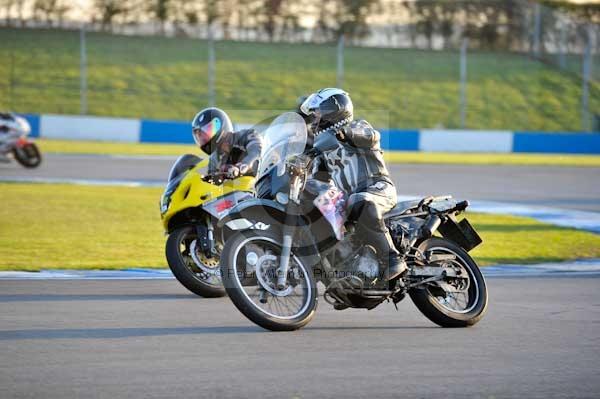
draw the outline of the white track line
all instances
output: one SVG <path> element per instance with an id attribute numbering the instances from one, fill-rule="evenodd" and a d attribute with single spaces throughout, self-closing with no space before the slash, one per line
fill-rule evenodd
<path id="1" fill-rule="evenodd" d="M 592 232 L 600 234 L 600 213 L 547 207 L 528 206 L 519 204 L 490 201 L 476 201 L 470 201 L 471 205 L 469 206 L 468 211 L 473 212 L 493 214 L 500 214 L 518 216 L 529 217 L 542 222 L 564 227 L 568 227 Z M 398 199 L 402 201 L 407 200 L 413 200 L 421 197 L 415 196 L 398 195 Z"/>
<path id="2" fill-rule="evenodd" d="M 43 270 L 39 272 L 11 271 L 0 271 L 0 280 L 166 280 L 175 279 L 169 269 L 140 269 L 116 270 Z M 533 265 L 500 265 L 483 267 L 482 272 L 487 277 L 532 276 L 573 275 L 600 275 L 600 259 L 584 259 L 575 261 L 556 263 L 548 263 Z"/>

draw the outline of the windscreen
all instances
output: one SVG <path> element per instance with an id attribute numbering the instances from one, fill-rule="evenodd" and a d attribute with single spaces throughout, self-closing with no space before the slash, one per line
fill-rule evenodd
<path id="1" fill-rule="evenodd" d="M 170 182 L 181 176 L 185 172 L 192 168 L 202 161 L 202 158 L 199 157 L 192 154 L 187 154 L 179 157 L 173 165 L 169 173 L 168 181 Z"/>
<path id="2" fill-rule="evenodd" d="M 285 170 L 285 160 L 291 156 L 300 154 L 304 151 L 307 140 L 307 130 L 305 121 L 301 116 L 294 112 L 288 112 L 277 117 L 262 133 L 263 146 L 258 171 L 257 180 L 276 167 L 278 176 L 284 175 Z"/>

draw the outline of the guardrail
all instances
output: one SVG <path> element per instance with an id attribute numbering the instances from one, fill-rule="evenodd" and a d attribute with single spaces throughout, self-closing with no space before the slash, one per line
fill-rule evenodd
<path id="1" fill-rule="evenodd" d="M 400 151 L 445 152 L 547 153 L 578 154 L 600 154 L 600 134 L 555 132 L 494 131 L 476 130 L 439 130 L 425 129 L 421 130 L 383 129 L 381 133 L 382 137 L 382 146 L 385 150 Z M 193 143 L 189 122 L 85 116 L 25 114 L 32 128 L 31 137 L 62 139 L 112 141 L 154 143 Z M 248 127 L 246 123 L 235 127 Z"/>

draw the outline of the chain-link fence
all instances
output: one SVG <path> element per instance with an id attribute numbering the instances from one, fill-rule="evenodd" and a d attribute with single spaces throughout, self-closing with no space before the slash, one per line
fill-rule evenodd
<path id="1" fill-rule="evenodd" d="M 301 32 L 276 36 L 277 42 L 267 42 L 261 34 L 236 36 L 234 31 L 226 36 L 237 40 L 224 40 L 224 31 L 216 24 L 212 30 L 195 27 L 202 38 L 116 35 L 86 29 L 74 30 L 0 28 L 0 108 L 24 112 L 97 115 L 187 120 L 200 108 L 212 104 L 235 110 L 292 109 L 298 97 L 322 87 L 341 86 L 350 92 L 357 107 L 364 110 L 386 110 L 362 115 L 382 124 L 398 128 L 460 128 L 562 131 L 591 130 L 594 114 L 600 114 L 600 64 L 594 65 L 598 55 L 598 26 L 579 23 L 555 10 L 527 2 L 500 24 L 470 23 L 469 8 L 465 6 L 463 22 L 458 18 L 449 29 L 442 21 L 426 30 L 421 22 L 410 21 L 403 25 L 374 24 L 369 34 L 360 39 L 342 36 L 338 42 L 321 40 L 330 36 L 323 32 Z M 240 122 L 253 123 L 243 111 L 236 111 L 234 116 Z M 386 122 L 376 120 L 385 113 Z"/>

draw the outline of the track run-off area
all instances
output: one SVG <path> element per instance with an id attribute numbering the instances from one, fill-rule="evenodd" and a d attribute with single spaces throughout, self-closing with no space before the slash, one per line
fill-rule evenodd
<path id="1" fill-rule="evenodd" d="M 101 275 L 75 281 L 71 279 L 0 279 L 0 398 L 138 397 L 143 398 L 195 397 L 226 398 L 248 397 L 281 398 L 344 397 L 396 398 L 401 397 L 515 397 L 538 398 L 570 397 L 593 398 L 600 392 L 600 272 L 585 273 L 586 266 L 564 273 L 553 273 L 551 265 L 538 274 L 487 267 L 486 274 L 490 298 L 488 313 L 478 325 L 467 329 L 441 329 L 422 316 L 408 298 L 401 302 L 397 312 L 392 304 L 384 304 L 372 311 L 356 310 L 335 311 L 321 300 L 314 320 L 304 329 L 290 333 L 270 333 L 249 322 L 227 298 L 205 299 L 194 296 L 166 273 L 153 279 L 143 278 L 144 271 L 130 280 Z M 451 194 L 457 198 L 483 202 L 600 213 L 600 168 L 531 166 L 391 164 L 389 169 L 402 196 Z M 135 157 L 62 155 L 48 154 L 39 170 L 25 170 L 15 164 L 0 164 L 0 180 L 72 180 L 113 181 L 159 185 L 164 184 L 174 157 Z"/>
<path id="2" fill-rule="evenodd" d="M 388 164 L 391 175 L 400 194 L 412 196 L 441 195 L 450 194 L 457 198 L 515 203 L 530 206 L 539 206 L 600 212 L 600 168 L 592 167 L 490 165 L 442 165 L 420 164 Z M 171 166 L 176 158 L 172 156 L 134 156 L 70 155 L 48 154 L 44 156 L 44 163 L 39 169 L 27 170 L 14 163 L 8 164 L 0 164 L 0 180 L 69 179 L 141 182 L 154 185 L 164 185 Z"/>

